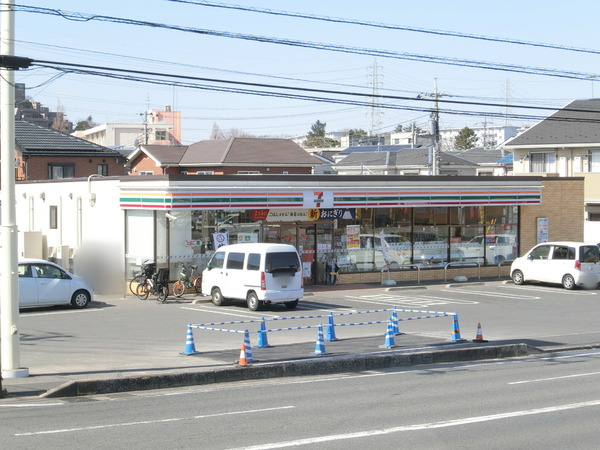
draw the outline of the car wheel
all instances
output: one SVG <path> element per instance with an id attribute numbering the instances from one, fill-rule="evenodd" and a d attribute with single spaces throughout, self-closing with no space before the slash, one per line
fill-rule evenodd
<path id="1" fill-rule="evenodd" d="M 564 275 L 562 280 L 562 284 L 565 289 L 571 290 L 575 289 L 576 286 L 575 281 L 573 276 L 569 274 L 565 275 Z"/>
<path id="2" fill-rule="evenodd" d="M 88 292 L 83 290 L 79 290 L 74 293 L 71 300 L 71 305 L 76 308 L 80 309 L 85 308 L 87 307 L 89 303 L 91 298 L 89 293 Z"/>
<path id="3" fill-rule="evenodd" d="M 298 304 L 299 300 L 297 298 L 296 300 L 288 302 L 285 302 L 285 305 L 287 309 L 292 310 L 296 308 Z"/>
<path id="4" fill-rule="evenodd" d="M 184 283 L 180 280 L 178 280 L 173 286 L 173 293 L 175 297 L 180 297 L 184 294 L 185 290 L 185 288 Z"/>
<path id="5" fill-rule="evenodd" d="M 524 284 L 524 278 L 523 273 L 519 270 L 515 270 L 512 274 L 512 279 L 515 285 L 520 285 Z"/>
<path id="6" fill-rule="evenodd" d="M 247 302 L 248 308 L 252 311 L 256 311 L 260 309 L 262 305 L 262 303 L 258 298 L 256 294 L 257 293 L 252 292 L 248 294 L 247 298 Z"/>
<path id="7" fill-rule="evenodd" d="M 216 306 L 222 306 L 224 302 L 224 299 L 222 294 L 219 288 L 214 288 L 211 293 L 212 301 L 212 303 Z"/>
<path id="8" fill-rule="evenodd" d="M 504 262 L 505 261 L 505 257 L 501 255 L 498 255 L 494 257 L 494 263 L 496 264 L 500 264 Z"/>

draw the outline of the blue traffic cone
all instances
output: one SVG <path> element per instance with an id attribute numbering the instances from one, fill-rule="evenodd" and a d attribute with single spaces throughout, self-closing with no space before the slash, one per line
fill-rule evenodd
<path id="1" fill-rule="evenodd" d="M 336 338 L 335 331 L 335 327 L 333 318 L 333 314 L 331 311 L 329 314 L 328 324 L 326 334 L 325 341 L 337 341 L 338 339 Z"/>
<path id="2" fill-rule="evenodd" d="M 252 348 L 250 342 L 249 334 L 248 330 L 245 330 L 244 335 L 244 343 L 246 356 L 246 360 L 248 363 L 253 362 L 252 353 Z"/>
<path id="3" fill-rule="evenodd" d="M 200 353 L 198 352 L 197 352 L 195 348 L 192 329 L 191 324 L 188 324 L 187 328 L 186 343 L 184 351 L 180 354 L 185 355 L 190 355 Z"/>
<path id="4" fill-rule="evenodd" d="M 265 325 L 265 321 L 264 316 L 261 321 L 259 335 L 259 339 L 258 343 L 257 348 L 266 348 L 271 347 L 268 342 L 266 329 Z"/>
<path id="5" fill-rule="evenodd" d="M 396 308 L 394 305 L 391 318 L 392 319 L 393 333 L 395 335 L 403 335 L 404 333 L 399 330 L 399 326 L 398 324 L 399 322 L 397 314 Z"/>
<path id="6" fill-rule="evenodd" d="M 384 344 L 379 347 L 384 348 L 394 348 L 395 346 L 394 334 L 393 329 L 393 323 L 392 318 L 391 316 L 388 320 L 387 329 Z"/>
<path id="7" fill-rule="evenodd" d="M 462 339 L 460 333 L 460 329 L 458 321 L 458 315 L 454 313 L 454 316 L 452 332 L 451 338 L 448 340 L 451 342 L 466 342 L 466 339 Z"/>
<path id="8" fill-rule="evenodd" d="M 318 328 L 317 338 L 316 343 L 314 354 L 317 355 L 322 355 L 326 353 L 323 336 L 323 328 L 321 323 Z"/>

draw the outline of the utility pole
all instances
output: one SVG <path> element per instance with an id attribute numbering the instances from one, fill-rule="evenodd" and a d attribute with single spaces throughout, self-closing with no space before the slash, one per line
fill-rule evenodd
<path id="1" fill-rule="evenodd" d="M 2 60 L 0 66 L 0 161 L 2 162 L 0 170 L 1 196 L 1 223 L 0 228 L 1 242 L 0 307 L 0 361 L 2 378 L 20 378 L 29 376 L 28 368 L 20 368 L 20 333 L 18 324 L 19 312 L 18 270 L 18 229 L 16 224 L 15 171 L 14 163 L 15 135 L 15 108 L 14 70 L 29 65 L 30 60 L 14 57 L 14 0 L 7 0 L 2 11 L 0 21 L 0 52 Z"/>
<path id="2" fill-rule="evenodd" d="M 430 164 L 432 168 L 432 175 L 439 175 L 440 136 L 439 131 L 439 104 L 438 99 L 446 94 L 437 91 L 437 79 L 434 79 L 434 93 L 427 93 L 419 94 L 416 98 L 425 98 L 429 97 L 434 99 L 434 106 L 431 112 L 430 119 L 430 132 L 432 140 L 432 154 L 430 158 Z"/>

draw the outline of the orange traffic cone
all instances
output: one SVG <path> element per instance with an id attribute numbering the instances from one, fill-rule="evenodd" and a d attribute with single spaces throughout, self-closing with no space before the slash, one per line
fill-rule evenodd
<path id="1" fill-rule="evenodd" d="M 479 324 L 478 322 L 476 337 L 476 338 L 471 341 L 476 342 L 488 342 L 488 341 L 483 339 L 482 331 L 480 322 Z"/>
<path id="2" fill-rule="evenodd" d="M 246 356 L 246 349 L 245 344 L 242 344 L 241 348 L 240 355 L 238 362 L 237 361 L 238 365 L 244 366 L 248 365 L 247 359 Z"/>

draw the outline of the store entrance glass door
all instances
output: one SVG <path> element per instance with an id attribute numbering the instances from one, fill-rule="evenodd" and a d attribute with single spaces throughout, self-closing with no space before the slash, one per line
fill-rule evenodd
<path id="1" fill-rule="evenodd" d="M 318 279 L 316 273 L 317 269 L 316 260 L 316 224 L 300 224 L 298 227 L 297 248 L 301 257 L 304 282 L 305 285 L 309 285 L 316 284 Z"/>

